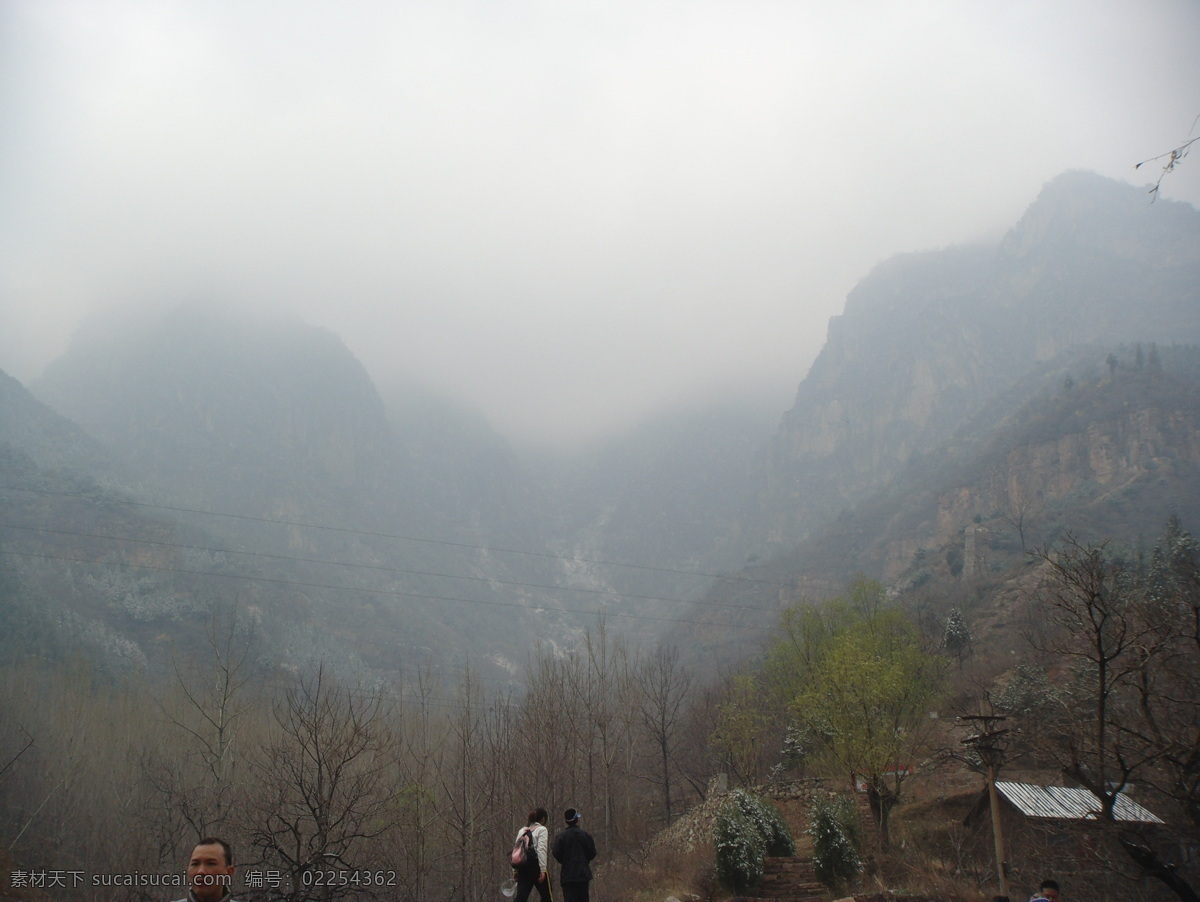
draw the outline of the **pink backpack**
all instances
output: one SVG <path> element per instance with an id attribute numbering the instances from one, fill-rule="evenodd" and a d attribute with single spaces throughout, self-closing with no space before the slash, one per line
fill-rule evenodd
<path id="1" fill-rule="evenodd" d="M 510 859 L 513 867 L 526 866 L 536 861 L 536 853 L 533 848 L 532 829 L 526 828 L 518 837 L 514 844 Z"/>

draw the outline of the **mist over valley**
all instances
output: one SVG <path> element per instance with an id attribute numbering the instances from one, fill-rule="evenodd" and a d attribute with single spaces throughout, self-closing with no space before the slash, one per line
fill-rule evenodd
<path id="1" fill-rule="evenodd" d="M 1018 468 L 986 491 L 988 447 L 1029 443 L 1012 436 L 1071 381 L 1080 404 L 1095 383 L 1134 372 L 1148 353 L 1187 397 L 1191 346 L 1200 339 L 1196 210 L 1167 200 L 1150 205 L 1139 190 L 1083 172 L 1054 179 L 1000 243 L 905 255 L 879 265 L 853 292 L 787 411 L 726 397 L 654 416 L 623 435 L 574 453 L 516 449 L 478 414 L 412 385 L 379 386 L 337 335 L 294 319 L 248 316 L 191 302 L 137 319 L 107 319 L 77 334 L 70 349 L 27 389 L 8 379 L 4 413 L 9 475 L 5 562 L 17 591 L 7 617 L 39 641 L 84 643 L 113 666 L 160 671 L 195 641 L 196 629 L 217 610 L 237 610 L 262 632 L 264 659 L 292 669 L 327 659 L 353 674 L 403 682 L 424 666 L 451 675 L 471 670 L 518 686 L 531 648 L 572 649 L 597 623 L 648 648 L 656 641 L 680 642 L 699 658 L 692 632 L 716 627 L 743 653 L 760 643 L 777 611 L 802 594 L 832 595 L 858 573 L 903 585 L 914 551 L 953 547 L 972 518 L 995 520 L 1016 493 L 1037 494 L 1044 541 L 1086 506 L 1112 506 L 1113 479 L 1130 498 L 1152 497 L 1186 518 L 1196 497 L 1187 434 L 1165 433 L 1121 475 L 1071 473 L 1071 492 L 1053 488 L 1054 479 Z M 1152 534 L 1164 512 L 1139 500 L 1136 513 L 1094 517 L 1093 530 L 1131 540 Z M 1050 430 L 1094 432 L 1087 405 Z M 947 514 L 945 494 L 954 491 L 988 495 Z M 1125 403 L 1140 410 L 1159 401 L 1131 389 Z M 854 542 L 838 531 L 858 521 Z"/>
<path id="2" fill-rule="evenodd" d="M 438 3 L 12 0 L 0 10 L 0 663 L 0 901 L 5 902 L 220 902 L 206 875 L 228 876 L 240 902 L 476 902 L 506 891 L 514 836 L 545 809 L 548 841 L 573 809 L 595 842 L 593 902 L 715 902 L 733 899 L 981 902 L 1030 894 L 1051 874 L 1068 902 L 1194 902 L 1200 879 L 1200 168 L 1195 163 L 1200 6 L 1190 0 L 836 4 L 442 0 Z M 547 859 L 546 887 L 558 894 L 571 870 Z"/>

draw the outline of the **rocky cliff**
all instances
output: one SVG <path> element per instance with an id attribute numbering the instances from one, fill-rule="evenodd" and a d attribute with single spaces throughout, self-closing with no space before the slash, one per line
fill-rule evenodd
<path id="1" fill-rule="evenodd" d="M 1027 403 L 1008 423 L 999 425 L 988 447 L 963 470 L 964 478 L 938 495 L 935 529 L 927 539 L 931 548 L 952 543 L 976 524 L 989 522 L 989 537 L 1004 532 L 1016 537 L 1023 550 L 1067 527 L 1134 542 L 1155 532 L 1168 512 L 1188 514 L 1200 509 L 1200 382 L 1196 379 L 1200 350 L 1177 347 L 1163 353 L 1168 362 L 1151 371 L 1135 369 L 1134 360 L 1111 357 L 1113 371 L 1087 381 L 1069 381 L 1054 398 L 1041 397 Z M 966 568 L 980 570 L 982 559 L 967 559 Z"/>
<path id="2" fill-rule="evenodd" d="M 1034 366 L 1082 345 L 1145 342 L 1200 342 L 1200 213 L 1185 204 L 1149 204 L 1141 190 L 1083 173 L 1069 173 L 1050 183 L 999 245 L 903 256 L 880 265 L 848 297 L 844 314 L 831 320 L 826 344 L 804 381 L 772 444 L 755 515 L 758 532 L 748 532 L 768 548 L 786 547 L 888 483 L 916 456 L 931 451 L 994 398 L 1010 388 Z"/>

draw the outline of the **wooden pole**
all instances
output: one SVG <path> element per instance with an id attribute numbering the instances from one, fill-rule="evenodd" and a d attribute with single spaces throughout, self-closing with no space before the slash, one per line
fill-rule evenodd
<path id="1" fill-rule="evenodd" d="M 998 874 L 1000 895 L 1007 898 L 1009 894 L 1007 879 L 1007 866 L 1001 822 L 999 801 L 995 783 L 995 765 L 988 765 L 988 786 L 995 854 Z"/>
<path id="2" fill-rule="evenodd" d="M 967 722 L 977 722 L 982 725 L 980 732 L 963 740 L 963 744 L 973 747 L 987 770 L 987 783 L 1000 895 L 1007 900 L 1009 893 L 1007 878 L 1007 866 L 1001 820 L 999 799 L 996 787 L 996 777 L 999 765 L 1003 763 L 1005 750 L 1001 742 L 1008 730 L 996 730 L 992 726 L 1006 719 L 1005 715 L 981 715 L 963 716 L 957 719 Z"/>

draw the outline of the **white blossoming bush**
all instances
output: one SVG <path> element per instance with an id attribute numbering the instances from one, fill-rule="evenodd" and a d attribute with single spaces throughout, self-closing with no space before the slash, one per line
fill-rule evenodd
<path id="1" fill-rule="evenodd" d="M 741 790 L 735 790 L 732 794 L 731 802 L 737 806 L 743 816 L 753 825 L 755 830 L 762 838 L 765 845 L 765 855 L 772 857 L 790 856 L 795 854 L 795 843 L 788 826 L 775 806 L 751 794 Z"/>
<path id="2" fill-rule="evenodd" d="M 777 809 L 754 796 L 741 790 L 735 790 L 719 811 L 714 826 L 714 839 L 717 875 L 721 883 L 733 893 L 742 894 L 754 888 L 762 880 L 764 860 L 767 856 L 786 856 L 795 854 L 795 845 L 789 829 Z"/>
<path id="3" fill-rule="evenodd" d="M 763 876 L 764 848 L 761 838 L 757 836 L 752 826 L 735 807 L 725 806 L 718 815 L 714 827 L 714 838 L 717 875 L 721 884 L 735 894 L 746 893 L 758 884 Z"/>
<path id="4" fill-rule="evenodd" d="M 843 796 L 831 797 L 817 797 L 811 810 L 808 832 L 813 841 L 813 865 L 818 879 L 827 886 L 836 887 L 841 881 L 858 875 L 863 868 L 858 849 L 861 843 L 861 830 L 857 812 L 851 800 Z"/>

